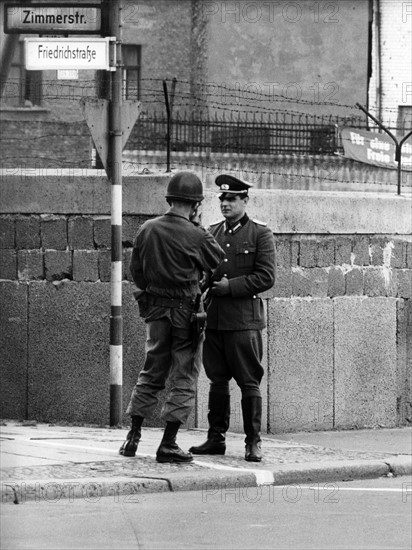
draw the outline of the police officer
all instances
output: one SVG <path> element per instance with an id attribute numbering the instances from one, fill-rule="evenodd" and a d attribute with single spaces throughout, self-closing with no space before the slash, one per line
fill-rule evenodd
<path id="1" fill-rule="evenodd" d="M 233 377 L 242 391 L 242 410 L 246 444 L 245 460 L 258 462 L 262 460 L 260 431 L 261 427 L 262 402 L 260 384 L 264 372 L 261 363 L 263 351 L 261 330 L 265 327 L 263 303 L 258 294 L 273 287 L 275 276 L 275 255 L 273 234 L 265 223 L 250 219 L 246 213 L 249 198 L 248 192 L 251 185 L 230 175 L 219 175 L 215 181 L 220 190 L 219 199 L 224 220 L 211 225 L 210 230 L 227 255 L 222 263 L 211 276 L 207 298 L 207 325 L 203 353 L 205 371 L 210 381 L 208 422 L 209 426 L 207 441 L 201 445 L 190 448 L 190 452 L 198 455 L 209 454 L 224 454 L 226 449 L 225 434 L 229 427 L 230 413 L 229 381 Z"/>
<path id="2" fill-rule="evenodd" d="M 199 305 L 200 293 L 199 283 L 205 272 L 216 269 L 225 254 L 211 234 L 198 223 L 200 203 L 204 200 L 202 183 L 196 175 L 190 172 L 179 172 L 172 177 L 167 188 L 166 198 L 171 208 L 162 216 L 145 222 L 138 231 L 134 244 L 130 266 L 130 270 L 138 290 L 135 294 L 138 301 L 141 316 L 145 319 L 147 336 L 145 362 L 132 393 L 127 412 L 132 417 L 132 427 L 118 453 L 124 456 L 135 456 L 144 419 L 152 414 L 156 406 L 158 393 L 164 389 L 166 381 L 169 376 L 171 388 L 163 407 L 162 416 L 166 423 L 164 434 L 156 455 L 158 462 L 189 462 L 193 460 L 192 455 L 181 450 L 176 442 L 177 430 L 187 419 L 194 404 L 195 388 L 201 363 L 198 356 L 200 347 L 192 344 L 194 336 L 191 320 Z"/>

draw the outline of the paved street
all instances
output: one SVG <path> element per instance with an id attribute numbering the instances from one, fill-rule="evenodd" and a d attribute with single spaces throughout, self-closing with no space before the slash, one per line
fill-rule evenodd
<path id="1" fill-rule="evenodd" d="M 309 485 L 290 484 L 285 486 L 243 487 L 209 487 L 202 491 L 60 500 L 56 502 L 29 502 L 19 505 L 9 503 L 2 505 L 2 525 L 1 546 L 3 550 L 26 549 L 86 549 L 208 549 L 340 549 L 351 550 L 410 549 L 412 541 L 412 477 L 406 476 L 347 482 L 316 483 Z"/>
<path id="2" fill-rule="evenodd" d="M 226 456 L 203 456 L 186 465 L 157 463 L 154 456 L 163 430 L 146 427 L 137 457 L 126 459 L 118 455 L 118 449 L 127 431 L 100 427 L 63 426 L 7 421 L 1 428 L 1 477 L 2 483 L 1 550 L 82 549 L 233 549 L 271 548 L 286 549 L 411 549 L 412 476 L 412 432 L 410 428 L 354 431 L 283 434 L 263 437 L 264 461 L 250 465 L 244 461 L 244 434 L 229 433 Z M 205 438 L 203 430 L 182 430 L 179 436 L 180 445 L 186 449 Z"/>

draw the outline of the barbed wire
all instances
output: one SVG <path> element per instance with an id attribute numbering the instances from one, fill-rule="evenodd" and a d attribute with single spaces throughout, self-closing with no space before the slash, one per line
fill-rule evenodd
<path id="1" fill-rule="evenodd" d="M 353 185 L 359 185 L 386 186 L 397 187 L 395 182 L 379 180 L 375 179 L 371 181 L 337 178 L 330 175 L 338 170 L 329 164 L 325 167 L 323 166 L 317 167 L 318 174 L 312 174 L 295 171 L 290 171 L 286 169 L 283 171 L 273 170 L 272 166 L 266 170 L 255 170 L 249 167 L 243 165 L 238 168 L 231 168 L 230 171 L 235 172 L 239 171 L 245 174 L 273 180 L 274 176 L 290 182 L 300 180 L 314 181 L 326 183 L 331 183 Z M 28 169 L 32 170 L 37 169 L 29 162 L 42 160 L 51 163 L 47 166 L 36 166 L 40 172 L 47 169 L 73 169 L 80 168 L 90 170 L 91 166 L 84 166 L 60 159 L 45 156 L 43 157 L 35 156 L 31 157 L 25 156 L 26 166 L 19 164 L 19 169 Z M 126 177 L 143 174 L 158 173 L 162 167 L 167 167 L 167 161 L 156 160 L 157 163 L 140 161 L 123 160 L 124 169 Z M 185 161 L 181 163 L 174 159 L 172 169 L 175 170 L 181 167 L 185 168 L 190 167 L 199 171 L 202 170 L 212 173 L 220 169 L 218 160 L 214 165 L 193 161 Z M 21 161 L 23 158 L 16 156 L 9 156 L 6 162 L 0 162 L 0 169 L 11 170 L 16 168 L 15 164 L 7 167 L 8 162 Z M 412 182 L 409 177 L 409 184 L 408 186 L 406 177 L 403 185 L 412 187 Z M 157 167 L 152 167 L 154 163 Z M 321 175 L 323 171 L 326 175 Z"/>

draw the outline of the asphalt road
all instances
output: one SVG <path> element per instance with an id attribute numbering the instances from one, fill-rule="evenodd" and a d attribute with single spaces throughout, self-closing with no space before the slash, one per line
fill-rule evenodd
<path id="1" fill-rule="evenodd" d="M 306 485 L 272 486 L 228 489 L 210 486 L 201 492 L 184 492 L 83 499 L 69 499 L 53 502 L 27 502 L 16 505 L 10 502 L 1 505 L 1 550 L 28 549 L 77 549 L 137 549 L 141 550 L 158 549 L 314 549 L 354 549 L 411 549 L 412 543 L 412 477 L 401 477 L 359 481 Z"/>

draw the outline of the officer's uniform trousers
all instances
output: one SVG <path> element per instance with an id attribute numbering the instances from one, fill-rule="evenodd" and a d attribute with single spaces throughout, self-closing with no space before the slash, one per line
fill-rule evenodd
<path id="1" fill-rule="evenodd" d="M 162 412 L 162 418 L 167 422 L 185 422 L 194 404 L 196 383 L 201 363 L 201 343 L 194 347 L 191 318 L 196 306 L 196 298 L 200 292 L 199 281 L 204 271 L 216 268 L 223 258 L 224 253 L 208 231 L 183 217 L 175 214 L 168 213 L 163 216 L 147 222 L 140 228 L 135 240 L 130 267 L 133 278 L 138 288 L 143 291 L 138 298 L 140 313 L 146 323 L 145 362 L 132 393 L 126 413 L 146 418 L 152 416 L 158 401 L 158 393 L 164 389 L 168 379 L 170 388 Z"/>
<path id="2" fill-rule="evenodd" d="M 264 371 L 261 364 L 263 353 L 262 330 L 266 325 L 263 303 L 258 294 L 272 287 L 275 279 L 275 254 L 273 233 L 264 223 L 252 220 L 246 215 L 232 228 L 224 221 L 212 225 L 209 229 L 227 255 L 222 263 L 213 274 L 211 282 L 218 281 L 224 276 L 229 280 L 230 294 L 222 296 L 211 296 L 207 311 L 207 327 L 203 353 L 205 371 L 210 381 L 210 392 L 216 394 L 229 395 L 229 382 L 233 377 L 242 391 L 242 397 L 260 396 L 260 384 Z"/>

